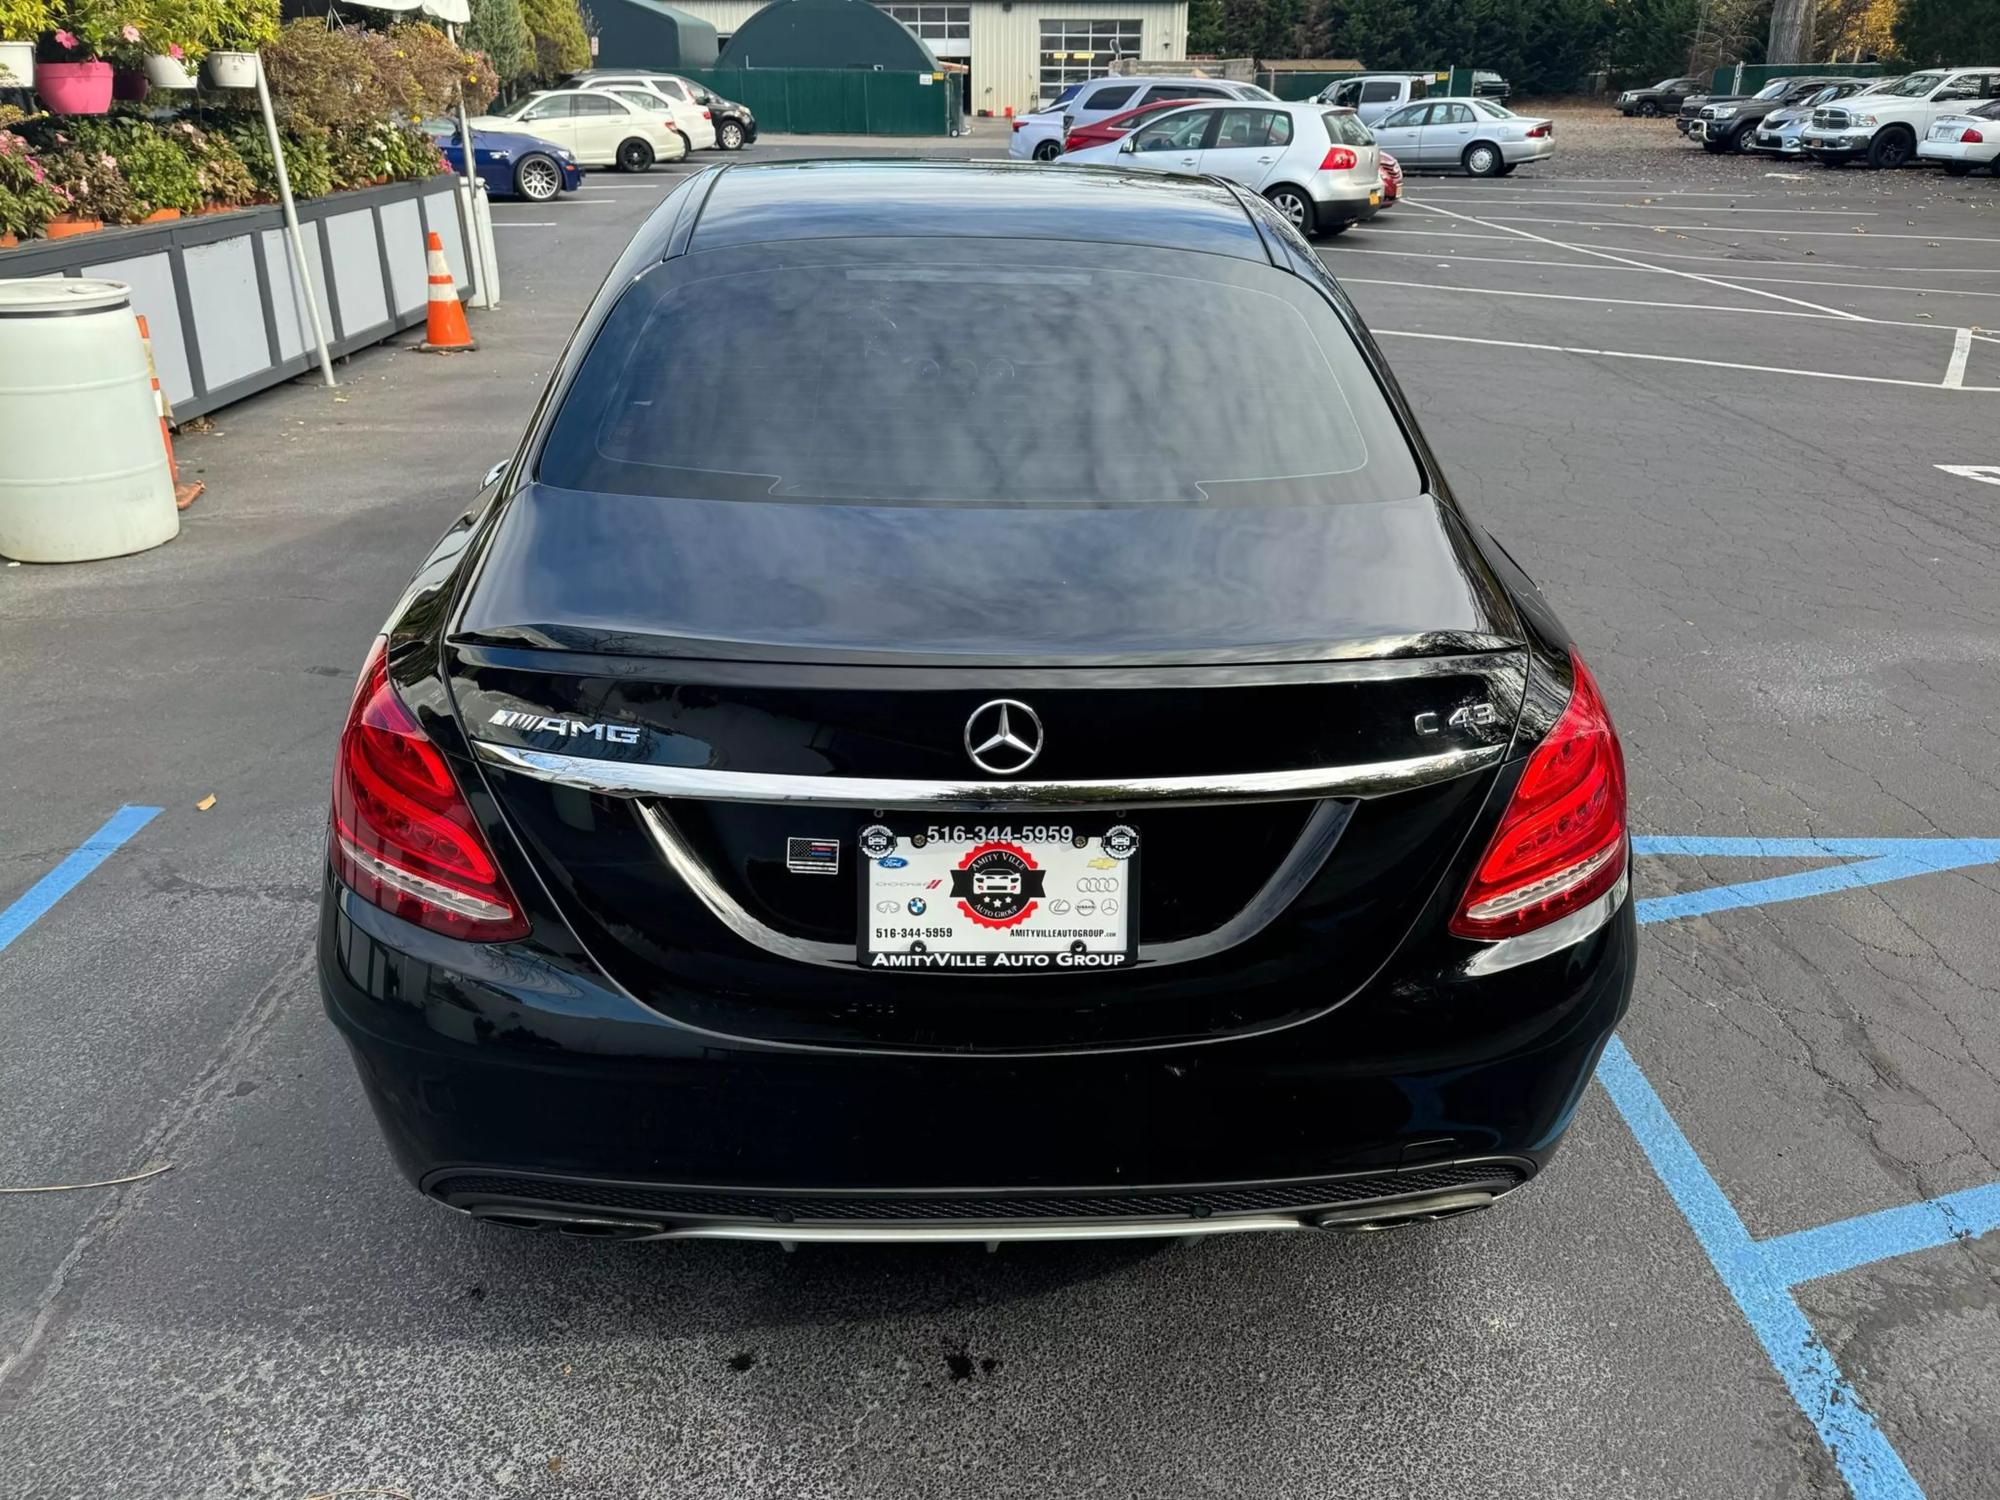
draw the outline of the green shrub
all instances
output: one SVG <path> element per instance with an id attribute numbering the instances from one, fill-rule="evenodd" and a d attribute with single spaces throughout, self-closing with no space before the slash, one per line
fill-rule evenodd
<path id="1" fill-rule="evenodd" d="M 257 187 L 241 155 L 228 136 L 220 131 L 203 131 L 187 120 L 179 120 L 164 132 L 167 139 L 185 155 L 195 171 L 200 194 L 204 203 L 236 206 L 249 202 L 257 193 Z"/>
<path id="2" fill-rule="evenodd" d="M 284 127 L 280 132 L 293 193 L 299 199 L 322 196 L 333 190 L 333 175 L 328 136 Z M 277 176 L 261 122 L 252 117 L 231 127 L 227 136 L 243 160 L 260 198 L 273 199 L 278 193 Z"/>
<path id="3" fill-rule="evenodd" d="M 52 180 L 31 146 L 22 136 L 0 129 L 0 235 L 10 234 L 24 240 L 40 234 L 50 219 L 69 210 L 68 194 Z"/>
<path id="4" fill-rule="evenodd" d="M 63 212 L 77 217 L 97 219 L 107 223 L 128 223 L 132 216 L 132 199 L 115 159 L 107 153 L 87 149 L 57 134 L 55 148 L 40 157 L 49 182 L 64 192 L 70 202 Z"/>

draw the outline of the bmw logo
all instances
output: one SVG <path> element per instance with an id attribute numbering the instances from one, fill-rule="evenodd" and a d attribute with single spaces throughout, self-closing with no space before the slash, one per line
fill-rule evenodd
<path id="1" fill-rule="evenodd" d="M 910 898 L 907 904 L 907 909 L 912 916 L 921 916 L 927 911 L 927 902 L 921 896 Z"/>

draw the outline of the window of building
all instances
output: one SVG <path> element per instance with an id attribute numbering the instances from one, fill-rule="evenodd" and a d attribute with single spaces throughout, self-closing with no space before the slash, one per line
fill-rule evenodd
<path id="1" fill-rule="evenodd" d="M 1067 19 L 1044 19 L 1040 23 L 1039 95 L 1045 106 L 1065 87 L 1108 75 L 1113 60 L 1141 55 L 1143 22 L 1139 20 Z"/>
<path id="2" fill-rule="evenodd" d="M 926 42 L 968 41 L 970 34 L 970 5 L 915 4 L 887 3 L 877 0 L 878 7 Z"/>

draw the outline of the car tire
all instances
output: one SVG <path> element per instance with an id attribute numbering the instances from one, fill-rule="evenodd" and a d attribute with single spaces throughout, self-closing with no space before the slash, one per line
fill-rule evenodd
<path id="1" fill-rule="evenodd" d="M 1637 114 L 1643 118 L 1658 118 L 1661 112 L 1658 104 L 1650 99 L 1642 102 L 1637 106 Z"/>
<path id="2" fill-rule="evenodd" d="M 1486 141 L 1475 141 L 1466 148 L 1462 155 L 1462 164 L 1468 175 L 1476 177 L 1490 177 L 1499 175 L 1505 161 L 1498 146 Z"/>
<path id="3" fill-rule="evenodd" d="M 1873 168 L 1890 169 L 1900 167 L 1908 163 L 1915 156 L 1915 141 L 1913 133 L 1905 128 L 1892 126 L 1880 130 L 1871 141 L 1867 153 L 1868 164 Z"/>
<path id="4" fill-rule="evenodd" d="M 1057 159 L 1063 152 L 1062 142 L 1052 139 L 1039 142 L 1033 150 L 1033 159 L 1041 163 Z"/>
<path id="5" fill-rule="evenodd" d="M 563 175 L 557 163 L 550 157 L 541 153 L 530 153 L 515 163 L 513 184 L 515 195 L 526 201 L 539 203 L 553 201 L 563 189 Z"/>
<path id="6" fill-rule="evenodd" d="M 635 137 L 621 143 L 614 156 L 619 170 L 630 172 L 644 172 L 654 164 L 655 154 L 649 142 Z"/>
<path id="7" fill-rule="evenodd" d="M 1301 189 L 1289 184 L 1281 184 L 1266 191 L 1265 198 L 1303 234 L 1310 237 L 1319 231 L 1317 210 L 1313 199 Z"/>
<path id="8" fill-rule="evenodd" d="M 680 160 L 685 161 L 691 158 L 694 149 L 690 138 L 683 132 L 677 129 L 676 133 L 681 141 L 683 149 Z"/>
<path id="9" fill-rule="evenodd" d="M 1754 126 L 1746 125 L 1737 130 L 1729 139 L 1727 148 L 1730 154 L 1746 154 L 1750 152 Z"/>
<path id="10" fill-rule="evenodd" d="M 1503 163 L 1498 175 L 1503 177 L 1512 175 L 1516 169 L 1518 163 Z"/>
<path id="11" fill-rule="evenodd" d="M 733 152 L 741 149 L 745 143 L 744 131 L 740 123 L 732 120 L 725 120 L 717 125 L 717 145 L 721 150 Z"/>
<path id="12" fill-rule="evenodd" d="M 1943 164 L 1945 173 L 1952 177 L 1963 177 L 1969 175 L 1971 168 L 1970 163 L 1959 161 L 1947 161 Z M 2000 171 L 2000 166 L 1995 168 Z"/>

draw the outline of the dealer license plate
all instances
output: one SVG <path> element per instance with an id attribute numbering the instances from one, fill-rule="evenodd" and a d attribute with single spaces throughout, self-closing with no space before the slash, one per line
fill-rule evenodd
<path id="1" fill-rule="evenodd" d="M 1136 962 L 1139 835 L 1131 825 L 1087 826 L 1063 821 L 992 821 L 871 824 L 860 832 L 859 961 L 863 968 L 1008 973 L 1071 972 L 1127 968 Z"/>

